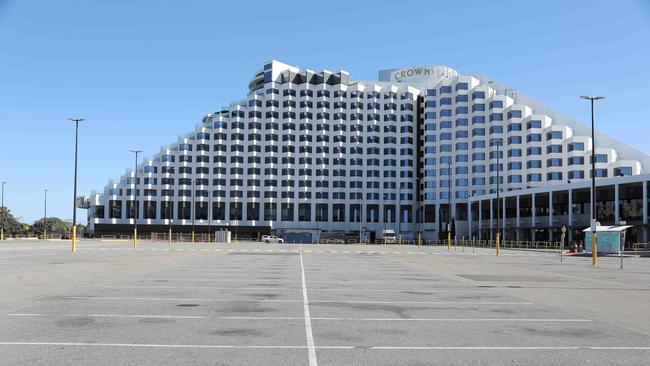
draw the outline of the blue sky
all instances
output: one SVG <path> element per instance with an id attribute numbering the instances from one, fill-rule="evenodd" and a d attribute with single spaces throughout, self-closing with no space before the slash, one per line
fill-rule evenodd
<path id="1" fill-rule="evenodd" d="M 43 188 L 49 188 L 48 214 L 66 218 L 72 217 L 73 125 L 65 119 L 76 115 L 89 119 L 80 127 L 79 194 L 101 191 L 109 178 L 117 178 L 134 163 L 129 149 L 141 148 L 148 157 L 193 128 L 203 115 L 244 97 L 249 79 L 269 58 L 312 69 L 347 70 L 354 79 L 375 80 L 379 69 L 428 64 L 445 64 L 464 73 L 481 72 L 579 120 L 589 121 L 588 106 L 576 97 L 583 94 L 598 94 L 608 96 L 597 108 L 597 129 L 649 153 L 650 113 L 650 0 L 595 1 L 591 0 L 499 1 L 338 1 L 316 2 L 298 1 L 226 2 L 185 0 L 181 1 L 0 0 L 0 180 L 6 180 L 5 203 L 15 214 L 30 222 L 43 216 Z M 84 210 L 77 215 L 85 222 Z"/>

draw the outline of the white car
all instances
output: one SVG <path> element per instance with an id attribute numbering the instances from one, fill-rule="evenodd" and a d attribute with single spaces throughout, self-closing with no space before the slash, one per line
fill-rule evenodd
<path id="1" fill-rule="evenodd" d="M 283 239 L 276 236 L 270 235 L 263 235 L 261 241 L 265 243 L 278 243 L 283 244 L 284 242 L 284 240 Z"/>
<path id="2" fill-rule="evenodd" d="M 345 241 L 341 239 L 336 239 L 332 238 L 330 239 L 326 239 L 325 242 L 327 244 L 345 244 Z"/>

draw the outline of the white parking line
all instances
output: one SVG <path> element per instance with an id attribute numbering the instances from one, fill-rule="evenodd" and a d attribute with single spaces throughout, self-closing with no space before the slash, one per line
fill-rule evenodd
<path id="1" fill-rule="evenodd" d="M 306 286 L 305 274 L 303 260 L 302 256 L 302 252 L 300 252 L 300 262 L 302 281 L 303 305 L 304 310 L 304 314 L 305 328 L 307 341 L 309 360 L 309 366 L 317 366 L 317 360 L 315 352 L 313 335 L 310 317 L 309 307 L 309 303 Z"/>
<path id="2" fill-rule="evenodd" d="M 131 314 L 54 314 L 32 313 L 12 313 L 6 315 L 10 316 L 33 317 L 101 317 L 134 318 L 161 318 L 184 319 L 203 319 L 207 317 L 203 316 L 192 316 L 170 315 L 153 315 Z"/>
<path id="3" fill-rule="evenodd" d="M 122 286 L 118 285 L 116 286 L 104 286 L 107 288 L 137 289 L 199 289 L 222 290 L 268 290 L 301 290 L 301 287 L 291 288 L 280 288 L 258 287 L 228 287 L 206 286 Z"/>
<path id="4" fill-rule="evenodd" d="M 437 305 L 535 305 L 531 302 L 481 302 L 443 301 L 370 301 L 340 300 L 329 300 L 323 301 L 315 300 L 310 302 L 311 304 L 328 303 L 339 303 L 362 304 L 414 304 Z"/>
<path id="5" fill-rule="evenodd" d="M 174 298 L 152 297 L 103 297 L 81 296 L 66 296 L 65 299 L 92 300 L 115 300 L 138 301 L 191 301 L 200 302 L 204 301 L 213 302 L 274 302 L 295 303 L 302 302 L 302 300 L 292 300 L 270 299 L 231 299 L 198 298 Z"/>
<path id="6" fill-rule="evenodd" d="M 310 320 L 319 321 L 340 321 L 361 322 L 365 321 L 376 322 L 465 322 L 469 323 L 480 322 L 510 322 L 553 323 L 581 323 L 590 322 L 593 320 L 587 319 L 582 319 L 566 318 L 562 319 L 554 318 L 547 319 L 543 318 L 375 318 L 353 317 L 310 317 Z M 135 314 L 60 314 L 52 313 L 48 314 L 44 313 L 11 313 L 6 316 L 23 317 L 84 317 L 149 318 L 195 319 L 243 320 L 304 320 L 304 317 L 275 317 L 253 316 L 221 316 L 199 315 L 194 316 L 178 315 L 157 315 Z"/>
<path id="7" fill-rule="evenodd" d="M 418 347 L 408 346 L 372 346 L 368 347 L 364 346 L 360 347 L 352 346 L 316 346 L 315 349 L 351 349 L 374 350 L 426 350 L 430 351 L 465 350 L 494 351 L 546 350 L 573 351 L 571 350 L 616 351 L 650 351 L 650 346 L 524 346 L 520 347 L 498 346 L 422 346 Z M 289 345 L 207 345 L 185 344 L 148 344 L 126 343 L 97 343 L 75 342 L 12 342 L 7 341 L 0 342 L 0 346 L 59 346 L 82 347 L 110 347 L 133 348 L 165 348 L 188 349 L 305 349 L 309 346 Z"/>

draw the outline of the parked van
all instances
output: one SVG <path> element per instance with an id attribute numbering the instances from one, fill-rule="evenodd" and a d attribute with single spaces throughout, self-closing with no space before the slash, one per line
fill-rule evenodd
<path id="1" fill-rule="evenodd" d="M 397 242 L 397 238 L 394 230 L 390 229 L 385 229 L 387 230 L 383 230 L 382 235 L 383 233 L 383 239 L 385 244 L 396 244 Z"/>

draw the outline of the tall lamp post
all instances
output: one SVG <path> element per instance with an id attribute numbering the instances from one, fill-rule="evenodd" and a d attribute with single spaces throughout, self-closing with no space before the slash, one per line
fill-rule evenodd
<path id="1" fill-rule="evenodd" d="M 1 183 L 1 196 L 0 217 L 0 240 L 4 240 L 4 226 L 5 218 L 4 220 L 5 215 L 4 198 L 4 186 L 8 182 L 4 181 L 2 182 Z"/>
<path id="2" fill-rule="evenodd" d="M 496 184 L 497 186 L 496 190 L 497 210 L 497 220 L 496 243 L 496 256 L 500 256 L 500 236 L 501 232 L 500 219 L 501 215 L 500 210 L 500 164 L 500 147 L 503 143 L 502 139 L 498 138 L 490 139 L 490 146 L 496 146 L 497 150 L 496 156 L 497 158 L 496 170 L 497 172 L 497 180 Z"/>
<path id="3" fill-rule="evenodd" d="M 173 204 L 172 202 L 168 200 L 167 202 L 168 216 L 169 223 L 168 238 L 168 244 L 171 245 L 172 243 L 172 230 L 173 210 Z"/>
<path id="4" fill-rule="evenodd" d="M 43 238 L 45 240 L 47 240 L 47 230 L 48 226 L 47 213 L 47 195 L 48 189 L 45 189 L 44 192 L 44 216 L 43 223 L 44 227 Z"/>
<path id="5" fill-rule="evenodd" d="M 192 206 L 190 211 L 192 216 L 191 218 L 192 220 L 192 244 L 196 243 L 195 242 L 195 218 L 196 214 L 195 205 L 195 179 L 197 178 L 192 178 Z"/>
<path id="6" fill-rule="evenodd" d="M 128 150 L 135 154 L 134 173 L 134 229 L 133 244 L 135 249 L 137 246 L 137 230 L 138 208 L 138 178 L 137 174 L 138 154 L 142 152 L 142 150 Z"/>
<path id="7" fill-rule="evenodd" d="M 76 233 L 76 203 L 77 189 L 77 185 L 78 147 L 78 132 L 79 122 L 86 120 L 82 118 L 68 118 L 69 121 L 75 122 L 75 144 L 74 167 L 74 173 L 73 196 L 73 211 L 72 234 L 72 245 L 71 249 L 72 253 L 76 253 L 76 244 L 77 240 Z"/>
<path id="8" fill-rule="evenodd" d="M 591 123 L 592 145 L 591 168 L 592 187 L 591 188 L 591 218 L 592 240 L 592 265 L 596 268 L 598 264 L 597 249 L 597 241 L 596 224 L 597 220 L 596 209 L 596 188 L 595 179 L 596 179 L 595 166 L 596 157 L 595 142 L 594 101 L 604 99 L 603 95 L 594 97 L 590 96 L 580 96 L 581 99 L 589 100 L 591 107 Z"/>
<path id="9" fill-rule="evenodd" d="M 448 206 L 447 229 L 447 233 L 448 251 L 452 250 L 451 249 L 451 215 L 451 192 L 452 178 L 451 157 L 449 157 L 450 159 L 448 162 Z"/>

